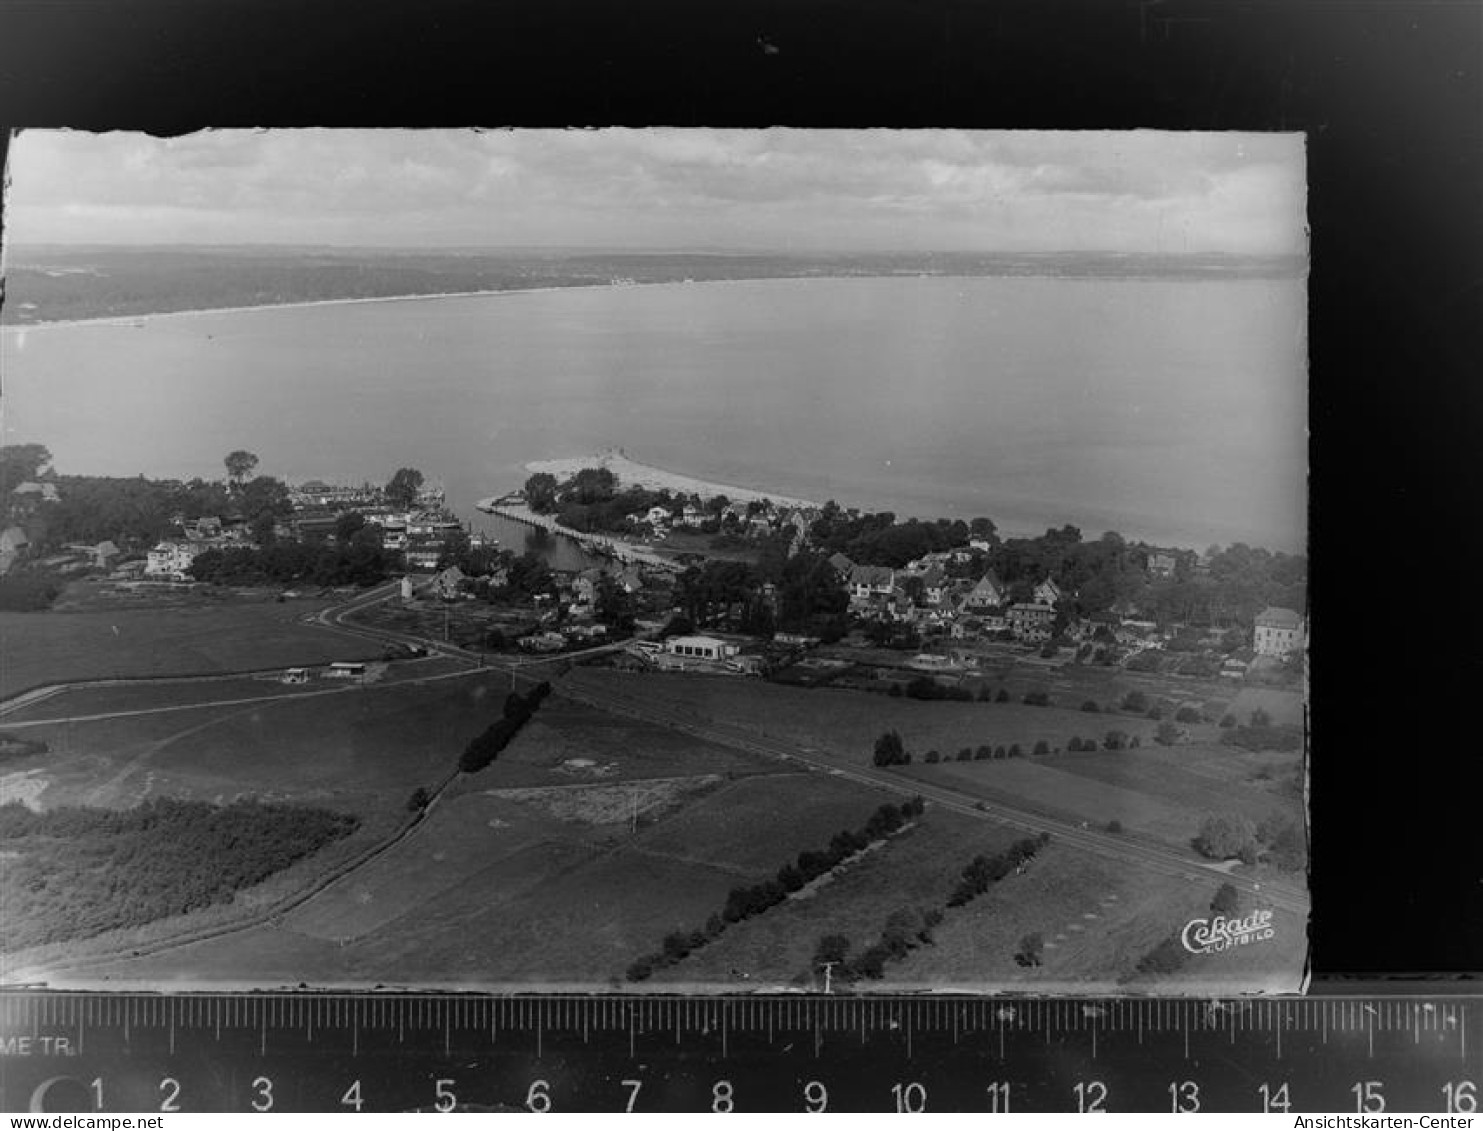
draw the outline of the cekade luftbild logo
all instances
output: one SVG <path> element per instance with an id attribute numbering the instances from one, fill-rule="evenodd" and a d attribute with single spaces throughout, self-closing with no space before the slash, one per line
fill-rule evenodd
<path id="1" fill-rule="evenodd" d="M 1217 916 L 1212 919 L 1193 919 L 1186 926 L 1180 936 L 1185 949 L 1197 954 L 1213 953 L 1273 938 L 1272 910 L 1256 910 L 1246 917 L 1239 919 Z"/>

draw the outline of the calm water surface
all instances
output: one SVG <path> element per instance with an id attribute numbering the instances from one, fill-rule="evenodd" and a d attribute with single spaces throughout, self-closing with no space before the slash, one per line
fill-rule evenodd
<path id="1" fill-rule="evenodd" d="M 520 486 L 525 461 L 621 446 L 634 459 L 709 479 L 917 516 L 988 514 L 1010 532 L 1037 532 L 1060 522 L 1193 546 L 1242 540 L 1295 551 L 1304 547 L 1306 472 L 1305 290 L 1303 280 L 1201 281 L 895 278 L 773 281 L 611 288 L 154 317 L 140 327 L 89 323 L 3 333 L 5 442 L 44 441 L 62 472 L 219 477 L 225 452 L 242 446 L 260 454 L 262 471 L 296 480 L 383 481 L 402 464 L 445 482 L 452 506 L 470 518 L 474 499 Z"/>

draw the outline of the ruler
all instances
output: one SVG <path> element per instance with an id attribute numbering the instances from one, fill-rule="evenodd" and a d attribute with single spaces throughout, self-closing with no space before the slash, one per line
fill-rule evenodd
<path id="1" fill-rule="evenodd" d="M 703 997 L 334 993 L 158 995 L 13 992 L 0 995 L 0 1107 L 7 1111 L 190 1112 L 308 1111 L 846 1112 L 1476 1112 L 1483 1079 L 1483 996 L 1377 996 L 1259 999 L 1161 999 L 796 996 Z"/>

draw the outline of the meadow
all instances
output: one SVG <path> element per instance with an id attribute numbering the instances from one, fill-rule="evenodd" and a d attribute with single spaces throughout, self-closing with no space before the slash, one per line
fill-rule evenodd
<path id="1" fill-rule="evenodd" d="M 0 613 L 0 698 L 35 686 L 64 681 L 225 673 L 327 663 L 331 661 L 379 658 L 384 648 L 372 642 L 302 622 L 304 617 L 323 608 L 323 601 L 296 600 L 283 602 L 204 602 L 194 607 L 126 609 L 74 612 Z"/>

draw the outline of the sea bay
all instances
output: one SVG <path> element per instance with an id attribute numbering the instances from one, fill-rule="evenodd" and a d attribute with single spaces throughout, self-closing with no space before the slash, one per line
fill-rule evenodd
<path id="1" fill-rule="evenodd" d="M 455 511 L 474 519 L 473 500 L 520 486 L 526 462 L 620 446 L 637 461 L 715 481 L 922 517 L 988 515 L 1011 533 L 1065 523 L 1192 547 L 1238 540 L 1301 552 L 1306 524 L 1305 286 L 1301 278 L 1203 280 L 890 277 L 625 286 L 157 316 L 135 323 L 83 323 L 6 330 L 0 342 L 5 442 L 45 442 L 62 473 L 219 477 L 225 452 L 245 447 L 259 454 L 263 472 L 294 480 L 383 481 L 404 464 L 444 483 Z"/>

